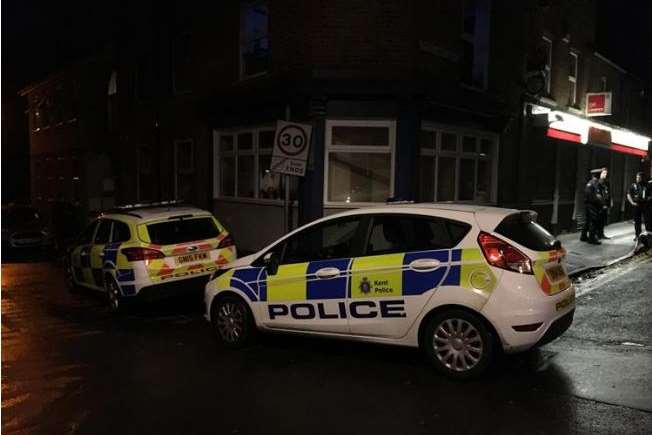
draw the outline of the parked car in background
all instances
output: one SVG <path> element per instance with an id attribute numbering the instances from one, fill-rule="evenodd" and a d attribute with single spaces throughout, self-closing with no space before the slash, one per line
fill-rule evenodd
<path id="1" fill-rule="evenodd" d="M 192 207 L 180 206 L 172 201 L 124 206 L 106 211 L 88 225 L 81 233 L 65 258 L 68 284 L 72 290 L 79 286 L 106 292 L 110 308 L 115 311 L 121 310 L 125 302 L 137 299 L 150 300 L 202 291 L 210 276 L 219 266 L 233 261 L 236 257 L 236 247 L 230 234 L 210 212 Z"/>
<path id="2" fill-rule="evenodd" d="M 53 236 L 39 212 L 31 206 L 27 205 L 8 205 L 2 207 L 2 247 L 6 256 L 8 250 L 12 251 L 16 250 L 41 249 L 46 250 L 52 247 L 53 243 Z"/>

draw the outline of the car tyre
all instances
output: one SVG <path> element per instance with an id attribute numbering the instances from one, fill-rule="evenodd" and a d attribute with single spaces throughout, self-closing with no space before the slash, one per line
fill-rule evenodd
<path id="1" fill-rule="evenodd" d="M 228 295 L 217 300 L 213 305 L 213 310 L 211 318 L 214 331 L 217 337 L 224 346 L 228 348 L 237 349 L 242 348 L 250 344 L 254 337 L 256 329 L 252 314 L 247 304 L 240 297 Z"/>
<path id="2" fill-rule="evenodd" d="M 480 376 L 488 367 L 492 361 L 494 350 L 494 337 L 482 318 L 465 310 L 451 309 L 436 314 L 428 319 L 422 337 L 421 346 L 431 364 L 441 373 L 447 376 L 458 379 L 467 379 Z"/>
<path id="3" fill-rule="evenodd" d="M 74 279 L 74 273 L 70 256 L 65 255 L 63 259 L 66 285 L 67 290 L 72 294 L 76 294 L 80 292 L 80 287 L 76 283 Z"/>
<path id="4" fill-rule="evenodd" d="M 125 313 L 125 301 L 122 295 L 119 287 L 115 280 L 111 277 L 107 276 L 105 279 L 105 287 L 108 304 L 110 312 L 117 315 Z"/>

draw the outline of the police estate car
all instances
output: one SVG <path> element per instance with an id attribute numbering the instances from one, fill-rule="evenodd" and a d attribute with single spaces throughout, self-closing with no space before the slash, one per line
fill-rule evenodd
<path id="1" fill-rule="evenodd" d="M 137 298 L 156 299 L 180 293 L 187 293 L 194 289 L 203 290 L 209 275 L 222 265 L 232 261 L 236 258 L 236 249 L 232 238 L 224 227 L 209 212 L 195 208 L 179 206 L 173 202 L 159 202 L 147 204 L 120 207 L 104 213 L 90 224 L 79 236 L 75 245 L 66 257 L 67 280 L 70 287 L 81 286 L 106 292 L 112 310 L 118 311 L 127 300 Z"/>
<path id="2" fill-rule="evenodd" d="M 499 345 L 507 352 L 518 352 L 546 343 L 563 333 L 573 321 L 575 291 L 562 263 L 565 252 L 558 241 L 534 221 L 537 215 L 532 212 L 479 206 L 448 204 L 404 204 L 353 210 L 324 218 L 296 230 L 257 253 L 240 259 L 214 273 L 205 290 L 206 314 L 219 338 L 227 346 L 240 347 L 246 344 L 257 329 L 346 338 L 355 340 L 421 347 L 438 370 L 454 377 L 477 376 L 486 368 Z"/>

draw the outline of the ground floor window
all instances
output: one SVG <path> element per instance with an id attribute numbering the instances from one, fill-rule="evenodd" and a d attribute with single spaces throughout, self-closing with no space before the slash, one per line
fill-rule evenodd
<path id="1" fill-rule="evenodd" d="M 420 201 L 448 201 L 495 202 L 496 198 L 495 194 L 497 141 L 496 136 L 488 133 L 465 131 L 459 131 L 449 128 L 423 125 L 420 132 L 419 147 L 419 172 L 418 197 Z"/>
<path id="2" fill-rule="evenodd" d="M 215 168 L 214 179 L 215 198 L 230 198 L 272 200 L 284 200 L 286 177 L 280 174 L 272 172 L 270 168 L 275 132 L 274 127 L 257 127 L 255 128 L 215 131 Z M 296 177 L 290 177 L 289 185 L 290 191 L 290 199 L 295 200 L 297 183 Z"/>
<path id="3" fill-rule="evenodd" d="M 324 200 L 325 205 L 352 205 L 368 203 L 382 203 L 393 195 L 394 177 L 395 121 L 335 120 L 327 120 L 326 125 L 326 142 Z"/>

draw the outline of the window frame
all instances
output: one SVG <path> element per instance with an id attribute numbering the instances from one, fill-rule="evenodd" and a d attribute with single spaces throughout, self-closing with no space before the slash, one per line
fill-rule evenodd
<path id="1" fill-rule="evenodd" d="M 569 51 L 570 60 L 574 63 L 575 69 L 575 76 L 571 75 L 571 71 L 569 67 L 568 79 L 569 87 L 569 98 L 568 105 L 575 107 L 577 104 L 577 84 L 579 73 L 579 53 L 574 50 Z M 573 88 L 573 94 L 571 98 L 570 91 L 571 83 Z"/>
<path id="2" fill-rule="evenodd" d="M 282 193 L 280 198 L 262 198 L 260 194 L 262 179 L 260 171 L 260 162 L 261 156 L 271 156 L 273 152 L 273 144 L 271 148 L 260 148 L 260 134 L 266 132 L 276 132 L 276 126 L 268 123 L 253 127 L 246 127 L 218 130 L 213 130 L 213 199 L 220 200 L 227 200 L 258 203 L 265 204 L 280 205 L 284 203 L 285 181 L 283 181 L 284 176 L 281 173 L 280 189 Z M 238 155 L 245 156 L 250 155 L 254 157 L 254 185 L 255 191 L 253 197 L 249 197 L 239 196 L 238 183 L 239 166 L 238 159 Z M 223 195 L 221 190 L 222 186 L 221 176 L 222 172 L 222 158 L 226 156 L 234 158 L 234 191 L 233 195 Z M 252 148 L 239 152 L 238 145 L 238 136 L 247 133 L 252 134 Z M 225 153 L 221 149 L 221 139 L 224 135 L 233 137 L 233 150 Z M 290 201 L 293 203 L 297 201 Z"/>
<path id="3" fill-rule="evenodd" d="M 435 136 L 435 145 L 433 149 L 424 149 L 418 143 L 417 160 L 424 156 L 434 158 L 433 202 L 439 201 L 438 183 L 439 169 L 439 157 L 455 158 L 454 201 L 462 203 L 479 203 L 477 196 L 479 161 L 490 161 L 491 173 L 491 184 L 488 204 L 497 203 L 497 179 L 500 136 L 490 132 L 467 129 L 461 129 L 434 123 L 423 122 L 419 131 L 433 132 Z M 474 159 L 474 183 L 473 200 L 459 200 L 460 163 L 462 159 Z M 441 138 L 443 134 L 453 134 L 456 138 L 456 151 L 446 150 L 441 150 Z M 476 153 L 464 152 L 462 143 L 464 137 L 475 137 Z M 492 141 L 492 154 L 488 156 L 482 156 L 481 142 L 483 139 Z M 425 201 L 426 199 L 419 199 Z"/>
<path id="4" fill-rule="evenodd" d="M 325 123 L 325 145 L 324 168 L 324 177 L 323 200 L 324 208 L 357 208 L 377 204 L 385 204 L 385 201 L 379 202 L 360 202 L 328 201 L 329 188 L 329 176 L 330 154 L 334 152 L 357 154 L 390 154 L 390 176 L 389 197 L 393 197 L 395 190 L 395 170 L 396 148 L 396 120 L 361 120 L 327 119 Z M 348 127 L 384 127 L 388 128 L 388 145 L 377 146 L 373 145 L 332 145 L 332 129 L 339 126 Z"/>
<path id="5" fill-rule="evenodd" d="M 546 55 L 544 67 L 545 77 L 546 82 L 545 85 L 545 91 L 547 96 L 551 96 L 552 70 L 553 46 L 553 40 L 545 35 L 541 37 L 546 47 Z"/>
<path id="6" fill-rule="evenodd" d="M 239 65 L 238 72 L 239 72 L 238 76 L 239 80 L 245 80 L 267 75 L 271 65 L 271 55 L 270 32 L 269 0 L 245 0 L 239 4 L 238 47 L 238 61 Z M 251 74 L 245 74 L 243 56 L 243 49 L 245 46 L 245 42 L 243 38 L 243 9 L 246 4 L 265 4 L 267 7 L 267 37 L 269 62 L 266 70 Z"/>

